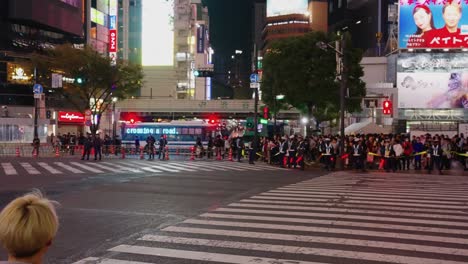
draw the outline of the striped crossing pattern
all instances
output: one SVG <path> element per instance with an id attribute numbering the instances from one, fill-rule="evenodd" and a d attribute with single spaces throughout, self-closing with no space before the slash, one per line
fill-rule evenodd
<path id="1" fill-rule="evenodd" d="M 282 187 L 246 198 L 172 226 L 165 227 L 156 232 L 141 235 L 135 240 L 112 247 L 101 257 L 92 257 L 78 261 L 76 264 L 111 263 L 122 264 L 157 263 L 257 263 L 372 264 L 397 263 L 426 264 L 457 264 L 468 263 L 468 177 L 400 174 L 351 174 L 338 172 L 329 175 Z"/>
<path id="2" fill-rule="evenodd" d="M 58 162 L 52 161 L 48 162 L 44 161 L 16 162 L 2 162 L 0 168 L 0 176 L 5 175 L 11 176 L 12 175 L 39 175 L 43 174 L 61 176 L 65 177 L 71 174 L 97 174 L 120 173 L 134 173 L 138 174 L 143 173 L 165 174 L 176 173 L 213 172 L 220 171 L 218 172 L 232 171 L 236 172 L 251 171 L 267 171 L 280 170 L 282 169 L 262 164 L 251 165 L 246 163 L 229 162 L 205 161 L 188 162 L 184 161 L 178 162 L 159 162 L 140 160 L 129 160 L 107 161 L 102 161 L 96 162 L 90 161 L 84 162 L 80 161 L 64 161 Z"/>

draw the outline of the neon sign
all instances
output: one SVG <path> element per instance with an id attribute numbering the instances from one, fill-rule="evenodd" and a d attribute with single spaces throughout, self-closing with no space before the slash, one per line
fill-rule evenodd
<path id="1" fill-rule="evenodd" d="M 125 130 L 127 134 L 155 134 L 160 135 L 158 134 L 169 135 L 177 135 L 179 134 L 176 128 L 175 127 L 171 128 L 148 128 L 142 127 L 144 128 L 126 128 L 126 130 Z"/>

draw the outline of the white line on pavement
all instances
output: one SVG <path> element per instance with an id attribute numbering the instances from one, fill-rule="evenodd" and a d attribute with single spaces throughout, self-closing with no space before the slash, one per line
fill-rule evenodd
<path id="1" fill-rule="evenodd" d="M 76 174 L 80 174 L 85 172 L 82 171 L 65 164 L 61 162 L 53 162 L 58 166 L 59 166 L 64 169 Z"/>
<path id="2" fill-rule="evenodd" d="M 428 232 L 450 234 L 459 234 L 468 235 L 468 230 L 463 227 L 459 229 L 449 228 L 442 228 L 418 226 L 409 226 L 405 223 L 395 223 L 391 224 L 385 223 L 374 223 L 358 222 L 342 220 L 327 220 L 307 218 L 285 217 L 264 216 L 252 215 L 223 214 L 218 213 L 206 213 L 199 216 L 202 217 L 220 219 L 249 220 L 279 222 L 291 223 L 314 224 L 340 226 L 361 227 L 385 229 L 393 229 L 399 231 L 405 231 Z"/>
<path id="3" fill-rule="evenodd" d="M 211 172 L 214 171 L 214 170 L 206 168 L 202 166 L 196 166 L 192 164 L 194 163 L 180 163 L 182 162 L 177 163 L 171 162 L 172 163 L 168 163 L 168 164 L 185 168 L 199 170 L 203 171 L 207 171 Z"/>
<path id="4" fill-rule="evenodd" d="M 62 172 L 52 167 L 46 163 L 44 162 L 37 162 L 38 165 L 42 167 L 48 171 L 53 174 L 63 174 Z"/>
<path id="5" fill-rule="evenodd" d="M 118 165 L 121 163 L 123 163 L 124 162 L 113 162 L 115 163 L 107 162 L 100 162 L 100 164 L 103 164 L 108 165 L 120 170 L 121 172 L 125 171 L 129 171 L 135 173 L 139 173 L 143 172 L 141 170 L 129 167 L 128 168 L 128 164 L 124 163 L 127 166 Z"/>
<path id="6" fill-rule="evenodd" d="M 28 173 L 32 175 L 36 175 L 41 174 L 39 171 L 30 164 L 29 163 L 25 163 L 21 162 L 20 164 Z"/>
<path id="7" fill-rule="evenodd" d="M 11 163 L 1 163 L 2 166 L 4 170 L 6 175 L 15 175 L 19 174 L 17 172 Z"/>
<path id="8" fill-rule="evenodd" d="M 425 224 L 440 225 L 451 226 L 464 227 L 468 227 L 468 222 L 441 221 L 437 220 L 408 219 L 402 218 L 389 217 L 367 216 L 355 215 L 333 214 L 322 213 L 300 212 L 287 211 L 273 210 L 249 209 L 227 208 L 219 208 L 215 211 L 222 212 L 249 213 L 263 214 L 282 215 L 294 216 L 313 217 L 327 217 L 334 218 L 339 217 L 342 219 L 367 220 L 374 221 L 385 221 L 402 223 Z"/>
<path id="9" fill-rule="evenodd" d="M 141 161 L 129 161 L 132 163 L 137 164 L 141 166 L 145 166 L 151 168 L 155 168 L 155 169 L 164 171 L 169 172 L 180 172 L 180 170 L 177 170 L 172 168 L 168 168 L 164 166 L 160 163 L 155 163 L 151 161 L 146 162 L 148 163 Z"/>
<path id="10" fill-rule="evenodd" d="M 253 263 L 258 264 L 286 263 L 303 264 L 324 264 L 326 263 L 313 262 L 294 260 L 276 259 L 253 256 L 233 255 L 229 254 L 213 253 L 198 251 L 190 251 L 174 249 L 137 246 L 124 245 L 120 245 L 109 250 L 109 251 L 127 253 L 148 255 L 181 259 L 198 260 L 207 262 L 207 261 L 224 263 L 241 264 Z"/>
<path id="11" fill-rule="evenodd" d="M 96 173 L 103 173 L 105 172 L 98 169 L 93 168 L 77 162 L 70 162 L 70 164 L 72 164 L 81 168 L 88 171 Z"/>
<path id="12" fill-rule="evenodd" d="M 123 171 L 121 169 L 117 169 L 113 167 L 109 167 L 104 165 L 92 162 L 87 162 L 87 163 L 90 167 L 92 166 L 100 168 L 106 170 L 113 172 L 119 173 Z"/>

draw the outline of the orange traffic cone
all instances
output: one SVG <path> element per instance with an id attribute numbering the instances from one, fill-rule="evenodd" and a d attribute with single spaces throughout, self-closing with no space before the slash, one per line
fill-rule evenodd
<path id="1" fill-rule="evenodd" d="M 16 147 L 16 157 L 20 157 L 20 152 L 19 147 Z"/>
<path id="2" fill-rule="evenodd" d="M 124 159 L 125 159 L 125 148 L 123 147 L 121 147 L 121 158 Z"/>
<path id="3" fill-rule="evenodd" d="M 140 147 L 140 159 L 144 159 L 144 150 L 143 152 L 144 148 L 142 147 Z"/>
<path id="4" fill-rule="evenodd" d="M 170 159 L 169 156 L 169 149 L 166 145 L 165 152 L 165 160 L 169 160 Z"/>
<path id="5" fill-rule="evenodd" d="M 195 148 L 193 147 L 191 147 L 191 155 L 190 160 L 195 160 Z"/>
<path id="6" fill-rule="evenodd" d="M 229 161 L 233 161 L 233 155 L 232 148 L 230 148 L 229 151 Z"/>
<path id="7" fill-rule="evenodd" d="M 60 156 L 59 153 L 59 148 L 57 145 L 55 153 L 55 157 L 59 157 Z"/>

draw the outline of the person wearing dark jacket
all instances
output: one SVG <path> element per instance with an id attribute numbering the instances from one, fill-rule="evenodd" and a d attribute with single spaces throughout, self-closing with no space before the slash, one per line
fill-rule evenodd
<path id="1" fill-rule="evenodd" d="M 414 161 L 415 170 L 421 170 L 422 153 L 421 155 L 420 153 L 424 151 L 424 146 L 421 142 L 420 136 L 419 138 L 418 136 L 413 144 L 413 147 Z"/>
<path id="2" fill-rule="evenodd" d="M 87 135 L 89 136 L 85 138 L 83 143 L 84 147 L 83 155 L 82 156 L 81 160 L 85 160 L 84 159 L 86 155 L 86 160 L 89 160 L 90 153 L 93 146 L 93 141 L 91 137 L 91 135 Z"/>
<path id="3" fill-rule="evenodd" d="M 99 155 L 99 160 L 101 160 L 102 156 L 101 151 L 103 142 L 102 141 L 99 134 L 97 134 L 94 138 L 93 142 L 94 152 L 94 156 L 95 154 L 94 160 L 96 161 Z"/>
<path id="4" fill-rule="evenodd" d="M 434 164 L 440 175 L 441 173 L 442 175 L 442 156 L 443 152 L 438 139 L 434 139 L 432 145 L 429 147 L 428 152 L 428 157 L 430 157 L 430 160 L 428 168 L 428 173 L 431 173 L 434 168 Z"/>

